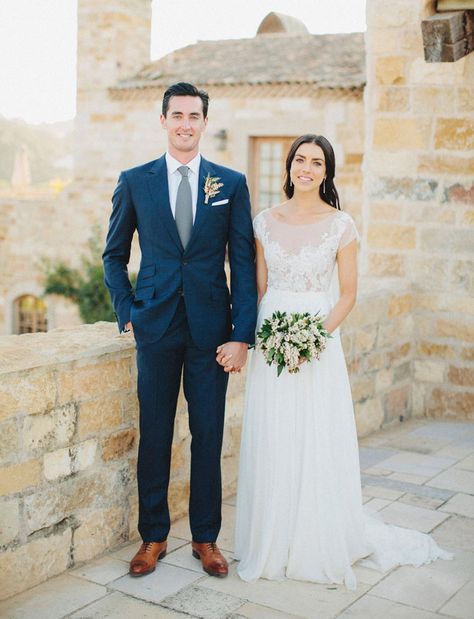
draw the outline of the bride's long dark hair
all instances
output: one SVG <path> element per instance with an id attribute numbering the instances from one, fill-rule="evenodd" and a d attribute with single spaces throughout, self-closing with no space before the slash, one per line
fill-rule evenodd
<path id="1" fill-rule="evenodd" d="M 326 174 L 325 181 L 320 185 L 319 194 L 322 200 L 336 209 L 341 210 L 338 193 L 334 183 L 335 171 L 335 158 L 334 151 L 329 141 L 323 135 L 305 134 L 296 139 L 291 146 L 287 156 L 285 167 L 286 171 L 285 180 L 283 188 L 288 199 L 292 198 L 294 193 L 294 188 L 290 176 L 290 170 L 292 162 L 298 149 L 302 144 L 311 143 L 318 145 L 322 150 L 324 154 L 326 169 Z"/>

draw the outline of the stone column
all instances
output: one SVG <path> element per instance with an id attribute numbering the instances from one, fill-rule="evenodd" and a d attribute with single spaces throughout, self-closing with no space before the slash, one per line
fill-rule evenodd
<path id="1" fill-rule="evenodd" d="M 470 296 L 474 291 L 473 233 L 474 211 L 474 53 L 454 63 L 425 63 L 420 22 L 435 11 L 434 2 L 423 0 L 367 0 L 367 84 L 365 96 L 366 130 L 364 169 L 364 207 L 366 255 L 364 269 L 368 275 L 401 282 L 408 293 L 413 293 L 413 328 L 407 321 L 398 337 L 411 340 L 414 380 L 411 408 L 415 414 L 454 415 L 466 419 L 474 408 L 474 346 L 474 309 Z"/>

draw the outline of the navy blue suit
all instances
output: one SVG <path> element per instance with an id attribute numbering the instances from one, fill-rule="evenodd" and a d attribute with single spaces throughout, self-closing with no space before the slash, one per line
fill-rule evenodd
<path id="1" fill-rule="evenodd" d="M 188 406 L 191 436 L 190 524 L 194 542 L 214 542 L 220 529 L 221 499 L 220 458 L 222 442 L 225 400 L 228 376 L 215 360 L 217 346 L 227 341 L 253 343 L 256 319 L 256 292 L 254 243 L 248 191 L 244 175 L 201 158 L 196 215 L 190 240 L 186 248 L 182 247 L 169 201 L 166 160 L 162 158 L 121 173 L 112 201 L 113 209 L 103 258 L 106 284 L 110 292 L 120 331 L 131 320 L 137 345 L 138 393 L 140 405 L 140 441 L 138 462 L 139 512 L 139 531 L 145 541 L 163 541 L 168 534 L 170 523 L 167 498 L 174 419 L 182 373 L 184 390 Z M 130 283 L 127 270 L 132 238 L 136 229 L 139 236 L 141 262 L 135 293 Z M 223 183 L 217 194 L 205 203 L 204 182 L 208 174 Z M 230 264 L 231 286 L 229 292 L 225 270 L 226 248 Z"/>

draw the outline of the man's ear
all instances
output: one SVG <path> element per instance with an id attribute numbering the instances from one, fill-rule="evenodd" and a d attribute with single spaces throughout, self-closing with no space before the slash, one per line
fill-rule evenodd
<path id="1" fill-rule="evenodd" d="M 163 129 L 166 129 L 166 117 L 162 114 L 160 114 L 160 122 Z"/>

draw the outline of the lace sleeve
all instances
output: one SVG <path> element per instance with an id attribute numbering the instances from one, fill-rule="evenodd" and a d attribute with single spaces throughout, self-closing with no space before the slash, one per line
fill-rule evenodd
<path id="1" fill-rule="evenodd" d="M 344 212 L 345 218 L 345 224 L 339 241 L 338 250 L 343 248 L 355 239 L 359 242 L 360 237 L 353 220 L 351 216 Z"/>
<path id="2" fill-rule="evenodd" d="M 260 241 L 263 245 L 264 225 L 263 216 L 263 212 L 258 213 L 253 220 L 253 224 L 254 234 L 255 238 Z"/>

